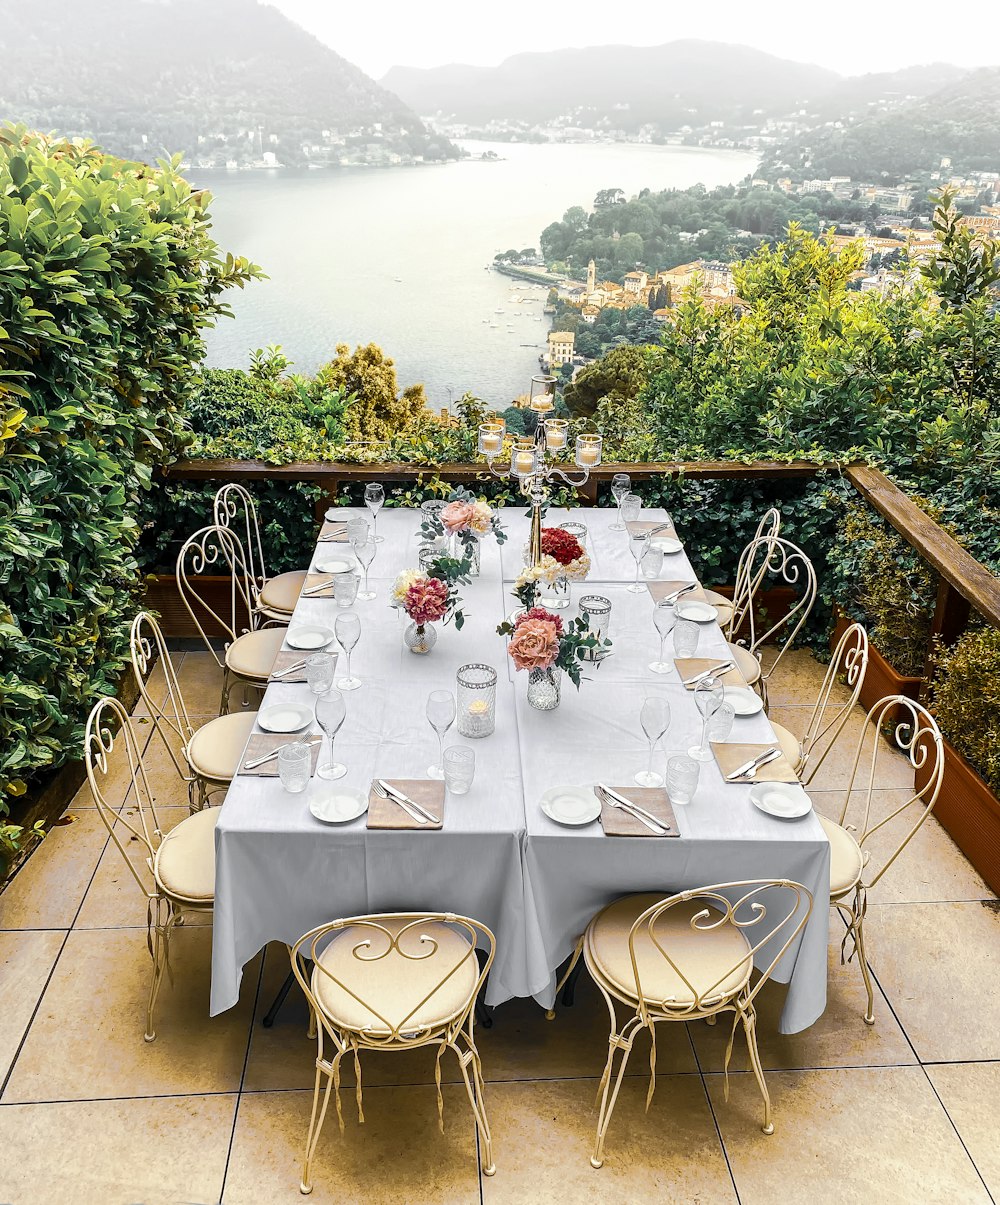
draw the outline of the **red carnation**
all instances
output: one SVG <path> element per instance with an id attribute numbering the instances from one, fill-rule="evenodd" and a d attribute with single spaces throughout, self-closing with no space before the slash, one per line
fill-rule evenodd
<path id="1" fill-rule="evenodd" d="M 561 565 L 568 565 L 583 555 L 583 549 L 579 542 L 576 538 L 560 528 L 543 528 L 541 534 L 541 550 L 543 555 L 550 555 Z"/>
<path id="2" fill-rule="evenodd" d="M 563 623 L 561 618 L 542 607 L 535 606 L 529 609 L 515 620 L 515 628 L 528 620 L 539 620 L 553 624 L 556 630 L 556 635 L 560 638 L 563 634 Z"/>

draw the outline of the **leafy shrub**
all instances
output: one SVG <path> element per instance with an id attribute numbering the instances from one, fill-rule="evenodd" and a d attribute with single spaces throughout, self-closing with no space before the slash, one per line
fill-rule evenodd
<path id="1" fill-rule="evenodd" d="M 142 585 L 135 556 L 140 496 L 149 485 L 154 466 L 171 458 L 188 438 L 182 421 L 196 381 L 195 366 L 204 354 L 203 331 L 228 309 L 218 300 L 224 289 L 259 273 L 246 260 L 222 257 L 209 235 L 208 195 L 194 191 L 178 172 L 178 160 L 155 167 L 113 159 L 90 144 L 58 141 L 8 125 L 0 128 L 0 624 L 0 788 L 14 796 L 24 793 L 32 774 L 78 755 L 84 719 L 97 696 L 112 692 L 127 656 L 128 631 Z"/>
<path id="2" fill-rule="evenodd" d="M 939 651 L 933 681 L 933 709 L 945 736 L 967 759 L 996 793 L 1000 794 L 1000 629 L 976 625 L 963 633 L 952 648 Z"/>

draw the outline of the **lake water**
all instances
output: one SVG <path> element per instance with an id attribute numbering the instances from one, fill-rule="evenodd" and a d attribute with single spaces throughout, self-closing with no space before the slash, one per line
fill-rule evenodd
<path id="1" fill-rule="evenodd" d="M 211 366 L 247 366 L 252 348 L 280 343 L 299 371 L 308 372 L 333 356 L 336 343 L 378 343 L 395 361 L 400 384 L 424 383 L 431 406 L 444 406 L 467 390 L 502 408 L 526 390 L 550 325 L 541 316 L 546 292 L 485 269 L 497 251 L 538 245 L 541 230 L 575 204 L 589 208 L 598 189 L 619 186 L 630 196 L 642 189 L 733 183 L 755 168 L 755 157 L 741 152 L 628 144 L 497 144 L 469 142 L 473 155 L 494 149 L 503 162 L 475 160 L 409 169 L 232 173 L 191 171 L 192 178 L 213 191 L 214 234 L 223 249 L 250 256 L 270 277 L 229 295 L 237 319 L 223 319 L 207 339 Z"/>

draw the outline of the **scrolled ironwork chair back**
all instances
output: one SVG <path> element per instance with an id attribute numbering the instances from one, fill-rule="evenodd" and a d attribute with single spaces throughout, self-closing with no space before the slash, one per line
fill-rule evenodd
<path id="1" fill-rule="evenodd" d="M 166 747 L 169 756 L 181 778 L 190 782 L 192 772 L 183 754 L 195 731 L 188 713 L 175 668 L 162 631 L 156 618 L 149 611 L 141 611 L 134 618 L 130 632 L 130 654 L 133 671 L 139 686 L 140 693 L 156 730 Z M 150 689 L 148 679 L 156 664 L 161 667 L 164 678 L 165 696 L 161 697 Z M 177 749 L 170 738 L 171 734 L 177 738 L 181 748 Z"/>
<path id="2" fill-rule="evenodd" d="M 840 638 L 825 674 L 822 686 L 801 743 L 800 778 L 806 785 L 812 780 L 845 726 L 858 701 L 866 677 L 869 658 L 869 643 L 867 634 L 862 624 L 854 623 L 847 628 Z M 847 686 L 848 698 L 838 701 L 833 697 L 837 684 Z"/>
<path id="3" fill-rule="evenodd" d="M 796 545 L 782 537 L 766 535 L 751 541 L 743 552 L 737 572 L 737 590 L 733 602 L 733 613 L 729 627 L 729 638 L 734 641 L 741 632 L 740 641 L 758 658 L 761 647 L 775 639 L 779 646 L 778 653 L 768 670 L 760 675 L 765 681 L 771 676 L 784 653 L 792 644 L 805 623 L 815 602 L 817 587 L 815 570 L 808 556 Z M 757 598 L 767 581 L 788 586 L 799 592 L 795 602 L 766 630 L 761 631 L 757 609 Z"/>
<path id="4" fill-rule="evenodd" d="M 208 628 L 222 628 L 226 647 L 252 628 L 257 596 L 245 552 L 238 537 L 226 526 L 210 525 L 196 531 L 183 545 L 177 558 L 176 579 L 180 595 L 207 648 L 221 670 L 225 668 L 225 660 L 213 646 Z M 214 570 L 223 570 L 230 580 L 227 607 L 217 608 L 208 601 L 202 579 Z"/>
<path id="5" fill-rule="evenodd" d="M 262 589 L 268 578 L 256 502 L 250 492 L 242 484 L 231 482 L 222 486 L 215 495 L 213 509 L 215 526 L 227 528 L 233 532 L 243 551 L 247 573 L 257 593 Z"/>

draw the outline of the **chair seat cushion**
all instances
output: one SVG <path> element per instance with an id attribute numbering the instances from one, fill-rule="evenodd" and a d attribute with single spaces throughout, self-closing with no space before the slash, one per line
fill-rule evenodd
<path id="1" fill-rule="evenodd" d="M 831 896 L 837 898 L 852 890 L 860 879 L 864 864 L 864 856 L 854 837 L 838 824 L 819 814 L 818 818 L 831 845 Z"/>
<path id="2" fill-rule="evenodd" d="M 229 648 L 226 654 L 226 664 L 231 671 L 241 677 L 260 680 L 267 680 L 286 633 L 285 628 L 266 628 L 241 635 Z"/>
<path id="3" fill-rule="evenodd" d="M 267 609 L 289 614 L 293 612 L 306 579 L 306 571 L 290 571 L 278 575 L 267 580 L 259 595 L 260 604 Z"/>
<path id="4" fill-rule="evenodd" d="M 155 856 L 154 875 L 156 881 L 169 896 L 192 902 L 205 903 L 213 902 L 215 882 L 215 847 L 214 836 L 220 808 L 210 807 L 185 818 L 164 837 Z"/>
<path id="5" fill-rule="evenodd" d="M 730 642 L 728 646 L 730 653 L 735 660 L 748 685 L 753 685 L 761 679 L 761 667 L 756 657 L 746 649 Z"/>
<path id="6" fill-rule="evenodd" d="M 801 757 L 801 748 L 798 739 L 785 727 L 771 720 L 771 725 L 783 753 L 793 769 L 798 767 Z"/>
<path id="7" fill-rule="evenodd" d="M 731 599 L 707 587 L 703 591 L 706 601 L 718 609 L 718 623 L 724 628 L 729 621 L 733 612 L 733 604 Z"/>
<path id="8" fill-rule="evenodd" d="M 224 715 L 209 721 L 195 732 L 187 748 L 188 759 L 195 772 L 205 778 L 220 782 L 229 782 L 233 778 L 257 716 L 257 711 Z"/>
<path id="9" fill-rule="evenodd" d="M 645 926 L 636 935 L 635 948 L 641 988 L 646 1001 L 668 1011 L 710 1006 L 733 996 L 749 979 L 752 969 L 750 946 L 742 932 L 729 923 L 713 929 L 693 928 L 690 920 L 708 906 L 702 899 L 676 904 L 663 914 L 654 927 L 658 940 L 687 980 L 687 984 L 654 945 Z M 586 958 L 617 992 L 630 1000 L 637 1000 L 637 989 L 629 948 L 629 931 L 638 916 L 665 896 L 649 893 L 620 898 L 596 916 L 587 930 Z"/>
<path id="10" fill-rule="evenodd" d="M 336 1027 L 388 1037 L 391 1030 L 410 1035 L 425 1029 L 436 1029 L 461 1013 L 470 1002 L 478 980 L 479 968 L 475 951 L 465 935 L 441 922 L 432 921 L 417 924 L 400 937 L 400 948 L 390 948 L 388 936 L 366 925 L 349 925 L 336 934 L 320 954 L 312 978 L 312 990 L 322 1010 Z M 379 918 L 378 922 L 396 937 L 410 921 Z M 359 949 L 360 958 L 353 953 L 360 943 L 370 943 Z M 388 950 L 383 958 L 372 957 Z M 456 971 L 442 984 L 451 970 Z"/>

